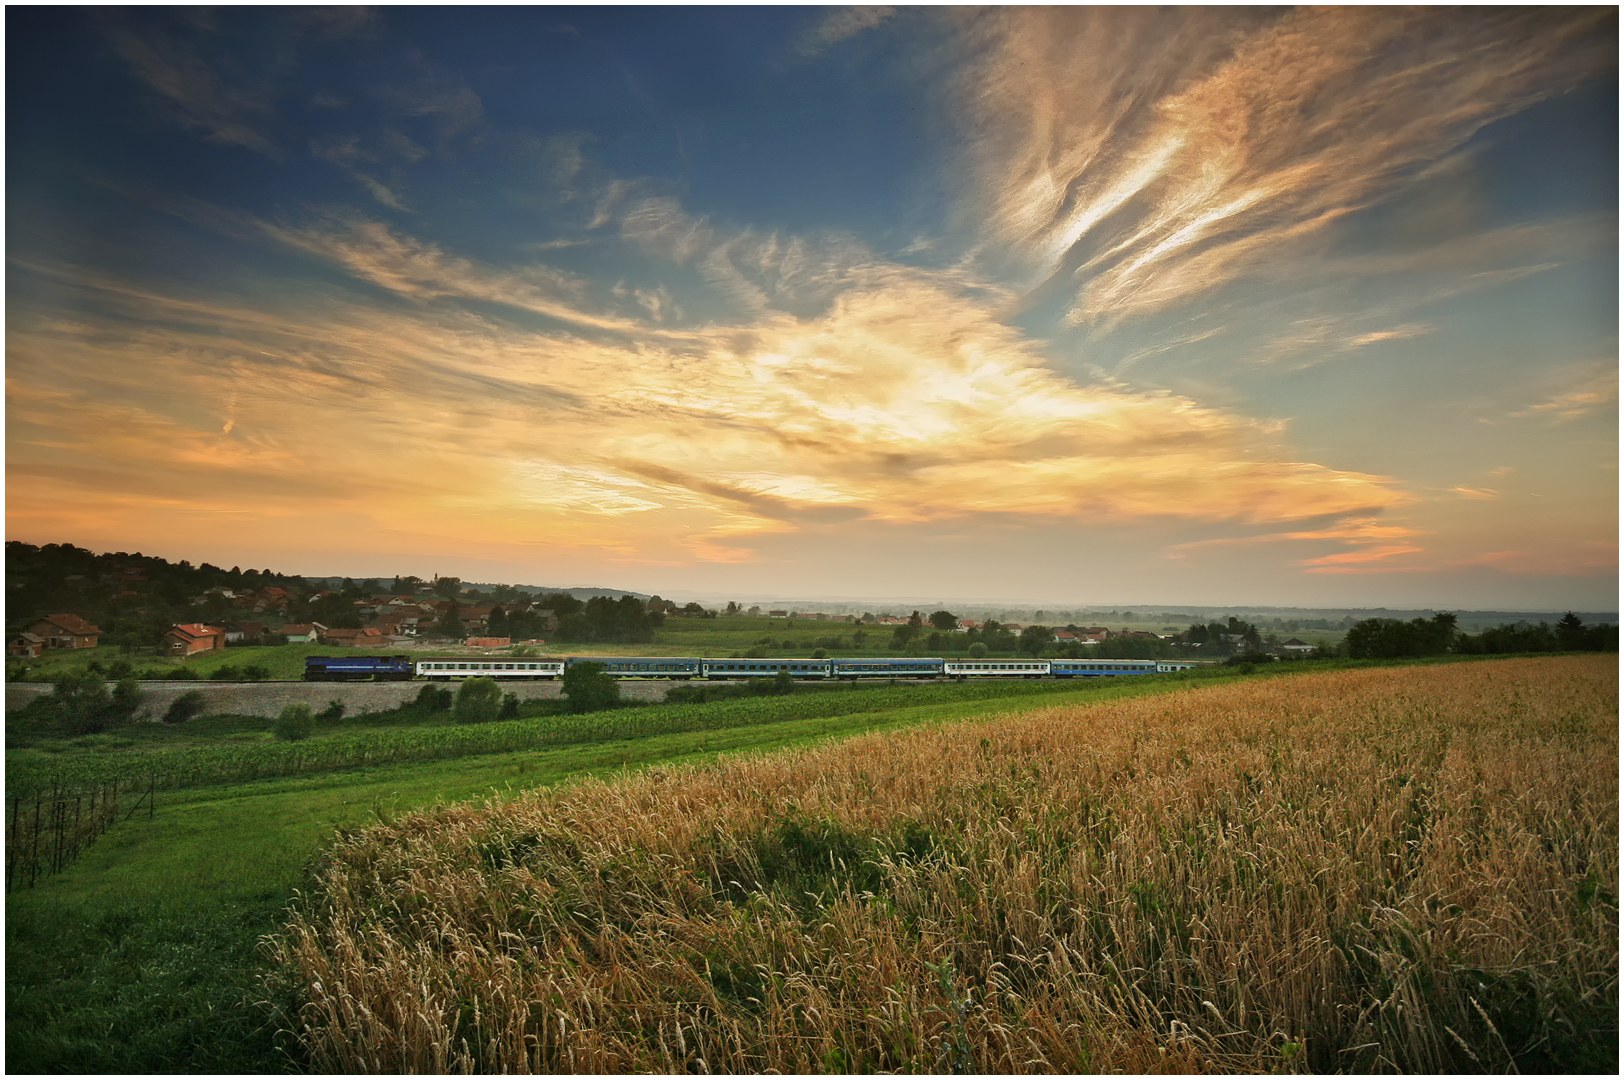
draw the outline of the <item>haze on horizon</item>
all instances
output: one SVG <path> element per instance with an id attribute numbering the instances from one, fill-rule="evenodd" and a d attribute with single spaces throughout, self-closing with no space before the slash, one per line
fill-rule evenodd
<path id="1" fill-rule="evenodd" d="M 415 575 L 723 596 L 940 596 L 1182 604 L 1611 611 L 1617 608 L 1617 8 L 111 8 L 8 7 L 7 538 L 320 575 Z"/>

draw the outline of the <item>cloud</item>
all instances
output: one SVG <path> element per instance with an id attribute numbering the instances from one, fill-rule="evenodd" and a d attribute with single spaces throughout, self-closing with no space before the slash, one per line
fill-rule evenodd
<path id="1" fill-rule="evenodd" d="M 1618 399 L 1618 372 L 1615 364 L 1602 364 L 1576 373 L 1569 371 L 1568 379 L 1577 385 L 1543 402 L 1508 415 L 1518 418 L 1546 418 L 1560 422 L 1574 421 L 1601 411 L 1615 413 Z"/>
<path id="2" fill-rule="evenodd" d="M 242 147 L 278 161 L 284 154 L 262 130 L 276 118 L 268 86 L 244 78 L 227 79 L 203 58 L 201 49 L 156 29 L 140 35 L 125 26 L 109 23 L 105 32 L 136 78 L 159 95 L 171 117 L 182 126 L 202 131 L 210 141 Z"/>
<path id="3" fill-rule="evenodd" d="M 648 327 L 638 321 L 592 312 L 584 306 L 586 284 L 572 275 L 538 263 L 518 270 L 496 270 L 482 267 L 467 259 L 446 254 L 441 248 L 397 233 L 382 223 L 342 216 L 331 216 L 313 224 L 296 227 L 253 222 L 268 237 L 340 266 L 358 278 L 413 300 L 425 301 L 449 297 L 500 304 L 553 318 L 579 327 L 616 332 L 646 332 Z"/>
<path id="4" fill-rule="evenodd" d="M 976 142 L 978 198 L 987 209 L 988 232 L 1038 279 L 1054 279 L 1072 290 L 1071 320 L 1092 323 L 1165 309 L 1238 280 L 1290 255 L 1453 150 L 1485 125 L 1606 69 L 1614 62 L 1611 10 L 1500 9 L 1488 11 L 1343 7 L 1284 11 L 1004 8 L 965 17 L 965 33 L 981 50 L 961 95 Z"/>
<path id="5" fill-rule="evenodd" d="M 1173 394 L 1075 382 L 1052 372 L 1036 343 L 998 320 L 985 295 L 946 276 L 877 264 L 817 315 L 765 311 L 740 322 L 671 332 L 582 312 L 577 282 L 545 270 L 497 271 L 369 222 L 270 232 L 413 301 L 478 299 L 556 314 L 571 327 L 614 330 L 595 338 L 531 329 L 451 304 L 386 310 L 334 295 L 320 304 L 231 306 L 80 274 L 75 281 L 101 315 L 77 320 L 20 321 L 12 328 L 12 456 L 23 492 L 68 475 L 87 494 L 97 486 L 136 493 L 154 515 L 176 504 L 161 492 L 184 489 L 188 501 L 247 509 L 260 491 L 319 515 L 343 513 L 400 534 L 477 534 L 496 544 L 545 535 L 554 544 L 624 550 L 644 558 L 752 559 L 750 539 L 845 521 L 920 523 L 991 517 L 1095 523 L 1161 519 L 1265 524 L 1374 513 L 1410 500 L 1391 480 L 1279 456 L 1272 427 Z M 123 402 L 115 419 L 103 403 Z"/>
<path id="6" fill-rule="evenodd" d="M 880 25 L 895 15 L 896 9 L 891 6 L 849 6 L 833 9 L 822 21 L 803 36 L 796 50 L 803 56 L 810 57 L 818 55 L 831 46 L 856 36 Z"/>
<path id="7" fill-rule="evenodd" d="M 1618 563 L 1618 546 L 1616 542 L 1604 541 L 1577 542 L 1563 541 L 1541 551 L 1515 550 L 1501 550 L 1447 563 L 1445 569 L 1463 569 L 1486 568 L 1517 575 L 1544 576 L 1577 576 L 1590 575 L 1599 571 L 1616 570 Z"/>

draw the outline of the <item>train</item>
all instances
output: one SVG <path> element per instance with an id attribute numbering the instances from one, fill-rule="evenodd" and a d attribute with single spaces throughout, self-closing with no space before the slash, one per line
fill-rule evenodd
<path id="1" fill-rule="evenodd" d="M 951 659 L 923 657 L 865 658 L 780 658 L 612 657 L 581 656 L 547 659 L 512 657 L 412 657 L 390 656 L 307 657 L 304 681 L 406 681 L 416 679 L 441 681 L 488 677 L 504 680 L 553 680 L 561 678 L 568 667 L 587 662 L 600 664 L 615 678 L 735 680 L 778 676 L 781 671 L 802 680 L 1021 678 L 1092 678 L 1165 673 L 1201 666 L 1195 661 L 1115 659 Z"/>

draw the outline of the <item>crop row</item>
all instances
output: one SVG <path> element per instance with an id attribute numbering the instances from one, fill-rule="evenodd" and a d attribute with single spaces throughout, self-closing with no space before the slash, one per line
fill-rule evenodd
<path id="1" fill-rule="evenodd" d="M 7 754 L 7 787 L 12 794 L 25 794 L 54 786 L 77 788 L 114 784 L 173 789 L 331 771 L 400 762 L 421 761 L 741 727 L 751 725 L 883 711 L 918 706 L 1023 697 L 1078 690 L 1078 684 L 1047 682 L 1001 682 L 948 685 L 863 687 L 843 692 L 790 695 L 698 704 L 630 707 L 595 713 L 501 721 L 487 724 L 416 727 L 320 737 L 296 742 L 104 753 Z"/>

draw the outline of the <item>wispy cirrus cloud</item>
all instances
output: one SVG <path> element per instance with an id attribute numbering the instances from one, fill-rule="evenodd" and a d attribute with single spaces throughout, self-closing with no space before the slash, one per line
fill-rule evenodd
<path id="1" fill-rule="evenodd" d="M 796 51 L 804 57 L 816 56 L 832 46 L 881 25 L 896 14 L 896 7 L 880 5 L 854 5 L 835 8 L 822 20 L 802 36 Z"/>
<path id="2" fill-rule="evenodd" d="M 985 293 L 944 275 L 869 260 L 850 286 L 811 316 L 758 308 L 745 321 L 669 332 L 655 324 L 663 299 L 644 302 L 644 321 L 587 313 L 578 281 L 540 269 L 524 274 L 484 266 L 373 223 L 350 221 L 300 229 L 264 226 L 269 235 L 414 301 L 451 300 L 404 313 L 340 300 L 292 311 L 234 308 L 78 276 L 108 315 L 93 322 L 16 325 L 10 347 L 23 372 L 31 356 L 51 355 L 55 375 L 83 388 L 73 403 L 38 394 L 14 413 L 13 458 L 25 487 L 49 474 L 66 483 L 91 459 L 104 471 L 141 470 L 149 477 L 215 490 L 229 507 L 231 478 L 246 468 L 265 478 L 328 477 L 346 508 L 395 531 L 426 512 L 515 541 L 537 528 L 562 542 L 592 543 L 591 517 L 616 518 L 615 541 L 655 553 L 675 547 L 701 558 L 749 559 L 749 539 L 839 519 L 913 523 L 991 516 L 1104 522 L 1154 518 L 1271 523 L 1375 512 L 1409 500 L 1391 480 L 1279 456 L 1276 428 L 1173 394 L 1078 383 L 1052 372 L 1038 344 L 1002 322 Z M 612 331 L 593 338 L 521 328 L 459 305 L 470 299 L 552 314 L 571 327 Z M 106 438 L 82 436 L 82 412 L 92 400 L 123 400 L 130 410 Z M 797 259 L 783 240 L 757 242 L 746 260 L 757 271 Z M 346 450 L 336 464 L 329 447 L 340 430 Z"/>
<path id="3" fill-rule="evenodd" d="M 110 41 L 129 66 L 131 73 L 157 95 L 179 125 L 201 131 L 211 141 L 243 147 L 277 161 L 285 154 L 267 132 L 276 117 L 273 87 L 264 79 L 224 78 L 206 58 L 203 49 L 170 33 L 153 30 L 138 33 L 126 25 L 111 22 L 106 29 Z"/>
<path id="4" fill-rule="evenodd" d="M 1618 397 L 1618 371 L 1615 363 L 1593 365 L 1585 369 L 1567 372 L 1571 388 L 1558 393 L 1547 400 L 1510 414 L 1517 418 L 1543 418 L 1561 422 L 1575 421 L 1602 411 L 1616 412 Z"/>
<path id="5" fill-rule="evenodd" d="M 984 51 L 965 82 L 965 105 L 978 133 L 981 189 L 991 234 L 1035 274 L 1072 291 L 1071 319 L 1089 323 L 1164 309 L 1233 282 L 1323 236 L 1329 227 L 1381 197 L 1403 178 L 1451 152 L 1484 125 L 1610 66 L 1614 13 L 1597 9 L 1504 9 L 1465 16 L 1451 9 L 1301 8 L 1265 13 L 1006 8 L 974 15 L 967 30 Z"/>

